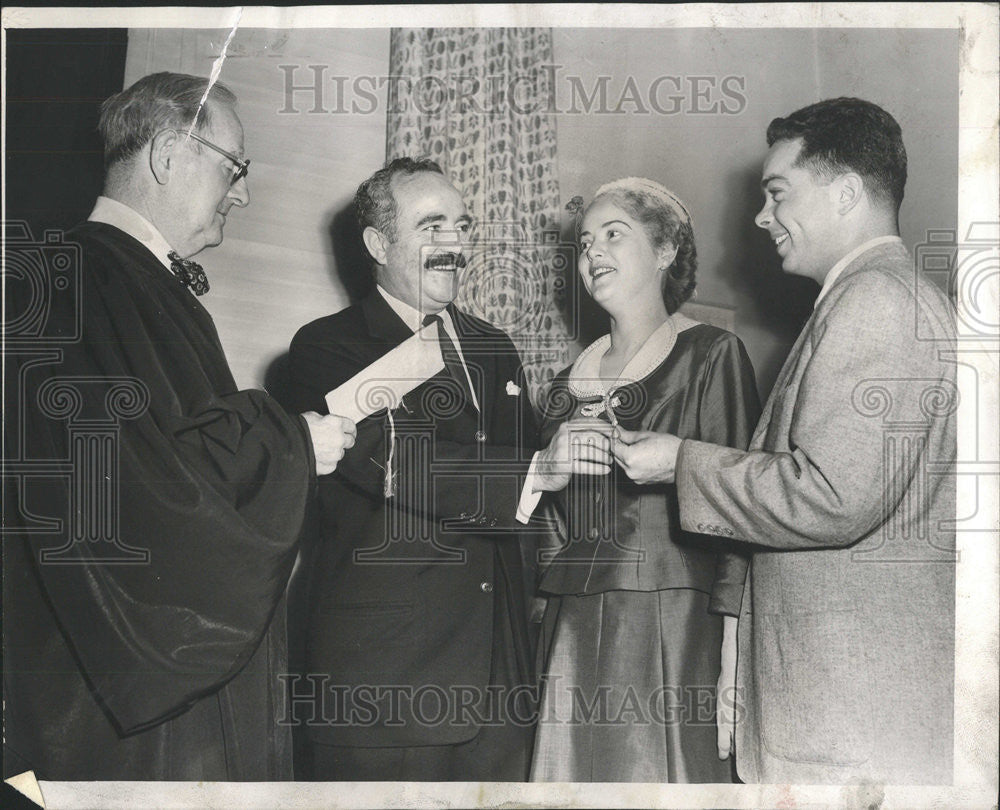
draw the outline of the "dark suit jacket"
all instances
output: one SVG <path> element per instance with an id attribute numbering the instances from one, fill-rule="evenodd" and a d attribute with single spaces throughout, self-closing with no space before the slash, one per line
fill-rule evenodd
<path id="1" fill-rule="evenodd" d="M 524 605 L 524 577 L 516 508 L 527 467 L 536 444 L 536 427 L 518 354 L 508 336 L 488 324 L 449 307 L 481 410 L 477 410 L 446 370 L 414 389 L 390 415 L 384 408 L 358 424 L 358 439 L 333 474 L 320 479 L 321 537 L 310 570 L 306 665 L 316 684 L 328 677 L 326 697 L 309 732 L 312 739 L 329 744 L 365 746 L 448 744 L 470 739 L 479 729 L 473 709 L 459 710 L 461 702 L 478 709 L 490 678 L 494 631 L 494 590 L 503 587 L 522 670 L 531 677 Z M 413 334 L 375 289 L 363 302 L 304 326 L 294 338 L 289 353 L 296 408 L 327 412 L 324 396 Z M 386 498 L 385 481 L 391 445 L 396 490 Z M 422 701 L 420 711 L 411 711 L 410 698 Z"/>

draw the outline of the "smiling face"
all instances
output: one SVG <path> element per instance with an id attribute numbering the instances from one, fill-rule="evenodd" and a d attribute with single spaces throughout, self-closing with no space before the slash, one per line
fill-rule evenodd
<path id="1" fill-rule="evenodd" d="M 246 177 L 231 185 L 234 165 L 228 158 L 192 139 L 185 139 L 185 130 L 178 130 L 174 153 L 176 161 L 170 175 L 167 224 L 156 223 L 166 239 L 182 257 L 190 257 L 206 247 L 221 244 L 227 214 L 233 206 L 244 207 L 250 202 Z M 211 126 L 197 133 L 224 150 L 243 158 L 243 129 L 234 111 L 225 105 L 211 108 Z"/>
<path id="2" fill-rule="evenodd" d="M 827 181 L 808 167 L 795 165 L 802 147 L 800 139 L 775 142 L 770 149 L 764 164 L 762 184 L 765 198 L 764 206 L 755 218 L 755 223 L 768 232 L 775 245 L 786 273 L 811 277 L 821 283 L 829 271 L 844 252 L 841 245 L 837 199 L 839 188 L 836 182 Z"/>
<path id="3" fill-rule="evenodd" d="M 389 186 L 396 206 L 395 237 L 391 240 L 383 234 L 384 256 L 376 258 L 380 265 L 377 272 L 378 282 L 392 295 L 426 314 L 434 314 L 445 308 L 457 295 L 458 272 L 465 266 L 464 247 L 467 243 L 471 221 L 461 195 L 443 175 L 422 171 L 408 175 L 396 175 Z"/>
<path id="4" fill-rule="evenodd" d="M 651 297 L 661 302 L 661 284 L 665 254 L 673 252 L 673 246 L 668 244 L 662 251 L 656 249 L 642 224 L 606 195 L 596 199 L 588 208 L 581 224 L 578 269 L 589 294 L 603 308 L 613 314 L 626 311 L 637 300 L 647 300 Z"/>

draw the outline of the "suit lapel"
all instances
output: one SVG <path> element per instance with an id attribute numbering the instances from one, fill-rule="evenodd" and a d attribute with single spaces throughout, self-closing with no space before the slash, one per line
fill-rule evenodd
<path id="1" fill-rule="evenodd" d="M 413 336 L 413 332 L 377 290 L 373 289 L 371 293 L 360 302 L 372 348 L 371 363 L 380 358 Z M 431 380 L 450 376 L 448 370 L 444 370 L 421 384 L 404 398 L 404 402 L 421 402 L 422 393 Z M 463 408 L 468 406 L 467 394 L 463 402 Z"/>
<path id="2" fill-rule="evenodd" d="M 396 313 L 375 287 L 361 303 L 369 334 L 374 338 L 385 343 L 390 347 L 398 345 L 413 335 L 412 331 Z"/>
<path id="3" fill-rule="evenodd" d="M 381 356 L 415 334 L 392 308 L 376 288 L 361 303 L 368 331 L 374 341 L 381 346 L 377 356 Z M 491 386 L 495 385 L 490 367 L 493 359 L 477 352 L 475 341 L 470 345 L 468 338 L 475 335 L 469 328 L 467 317 L 451 304 L 448 309 L 459 337 L 460 348 L 473 381 L 477 384 L 477 377 L 485 378 L 478 383 L 485 387 L 481 394 L 477 391 L 481 407 L 493 397 Z M 478 415 L 469 395 L 467 381 L 461 388 L 463 398 L 463 409 L 468 409 L 478 419 Z M 482 371 L 478 376 L 472 367 L 476 364 Z M 451 376 L 445 369 L 436 376 Z"/>

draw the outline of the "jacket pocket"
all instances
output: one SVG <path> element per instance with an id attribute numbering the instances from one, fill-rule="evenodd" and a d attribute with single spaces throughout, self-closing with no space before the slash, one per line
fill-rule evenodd
<path id="1" fill-rule="evenodd" d="M 765 749 L 775 756 L 786 760 L 831 765 L 858 765 L 870 759 L 873 747 L 872 701 L 870 674 L 856 610 L 833 612 L 763 616 L 762 628 L 755 645 L 757 688 L 759 692 L 761 737 Z"/>
<path id="2" fill-rule="evenodd" d="M 418 634 L 414 625 L 415 608 L 412 601 L 377 600 L 350 602 L 323 600 L 320 607 L 320 614 L 327 627 L 325 634 L 334 646 L 358 649 L 379 649 L 386 646 L 411 646 Z"/>

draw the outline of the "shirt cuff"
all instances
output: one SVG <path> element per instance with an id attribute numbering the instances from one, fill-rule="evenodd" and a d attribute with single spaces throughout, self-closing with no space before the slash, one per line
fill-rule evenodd
<path id="1" fill-rule="evenodd" d="M 536 452 L 533 457 L 528 469 L 517 509 L 516 516 L 517 521 L 523 524 L 529 524 L 531 516 L 538 504 L 542 495 L 541 491 L 537 492 L 533 491 L 533 485 L 535 478 L 535 473 L 538 456 L 538 452 Z"/>

